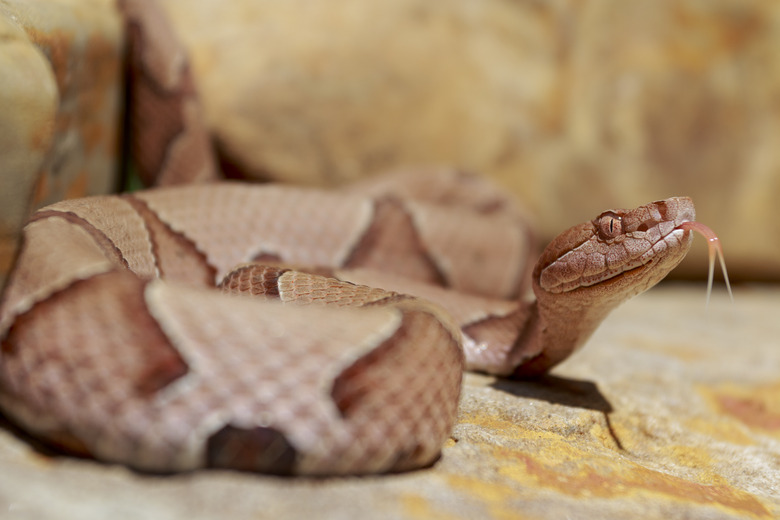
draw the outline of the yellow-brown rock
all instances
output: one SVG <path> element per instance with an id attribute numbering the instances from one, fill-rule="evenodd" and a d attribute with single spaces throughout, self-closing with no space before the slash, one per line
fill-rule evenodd
<path id="1" fill-rule="evenodd" d="M 305 183 L 339 183 L 382 170 L 414 164 L 446 164 L 487 173 L 518 194 L 536 215 L 545 238 L 608 207 L 628 207 L 672 195 L 690 195 L 696 200 L 701 219 L 721 234 L 733 274 L 753 278 L 780 278 L 780 221 L 773 212 L 780 190 L 780 95 L 780 4 L 772 0 L 667 0 L 636 2 L 605 0 L 549 2 L 499 0 L 435 2 L 404 0 L 307 2 L 303 0 L 235 2 L 163 0 L 179 34 L 189 46 L 210 125 L 227 162 L 262 178 Z M 682 271 L 704 273 L 704 248 L 697 249 Z"/>
<path id="2" fill-rule="evenodd" d="M 0 202 L 0 273 L 7 271 L 12 258 L 18 231 L 28 213 L 32 191 L 48 152 L 53 134 L 56 106 L 58 98 L 53 74 L 42 52 L 32 44 L 23 30 L 0 13 L 0 108 Z"/>
<path id="3" fill-rule="evenodd" d="M 2 0 L 0 6 L 0 156 L 0 273 L 6 272 L 16 246 L 18 228 L 33 209 L 66 198 L 111 192 L 116 189 L 119 166 L 119 137 L 121 128 L 122 60 L 123 38 L 121 22 L 112 0 Z"/>

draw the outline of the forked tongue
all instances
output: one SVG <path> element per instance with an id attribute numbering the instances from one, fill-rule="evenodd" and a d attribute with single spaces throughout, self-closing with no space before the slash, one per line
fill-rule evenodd
<path id="1" fill-rule="evenodd" d="M 697 232 L 703 236 L 708 242 L 709 256 L 709 264 L 707 294 L 707 304 L 709 304 L 713 284 L 715 256 L 717 255 L 722 271 L 730 299 L 733 304 L 733 296 L 726 269 L 722 247 L 719 239 L 715 233 L 707 226 L 698 222 L 692 221 L 688 221 L 679 226 L 680 229 Z"/>

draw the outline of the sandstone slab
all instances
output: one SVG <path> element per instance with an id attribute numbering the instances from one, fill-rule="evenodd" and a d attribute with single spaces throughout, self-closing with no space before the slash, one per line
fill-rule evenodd
<path id="1" fill-rule="evenodd" d="M 19 228 L 24 220 L 34 209 L 63 199 L 112 192 L 118 187 L 122 96 L 123 91 L 122 58 L 124 38 L 120 19 L 112 0 L 0 0 L 0 151 L 0 274 L 5 274 L 15 251 Z"/>

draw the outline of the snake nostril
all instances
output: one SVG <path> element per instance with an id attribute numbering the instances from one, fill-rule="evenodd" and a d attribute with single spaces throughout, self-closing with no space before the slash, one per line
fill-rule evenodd
<path id="1" fill-rule="evenodd" d="M 637 227 L 637 231 L 644 232 L 648 231 L 649 227 L 650 226 L 646 223 L 642 223 Z"/>

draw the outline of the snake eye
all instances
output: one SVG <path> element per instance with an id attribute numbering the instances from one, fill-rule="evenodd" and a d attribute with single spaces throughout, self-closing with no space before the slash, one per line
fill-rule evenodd
<path id="1" fill-rule="evenodd" d="M 596 224 L 600 237 L 603 239 L 612 239 L 622 234 L 622 217 L 612 212 L 607 212 L 597 217 Z"/>

